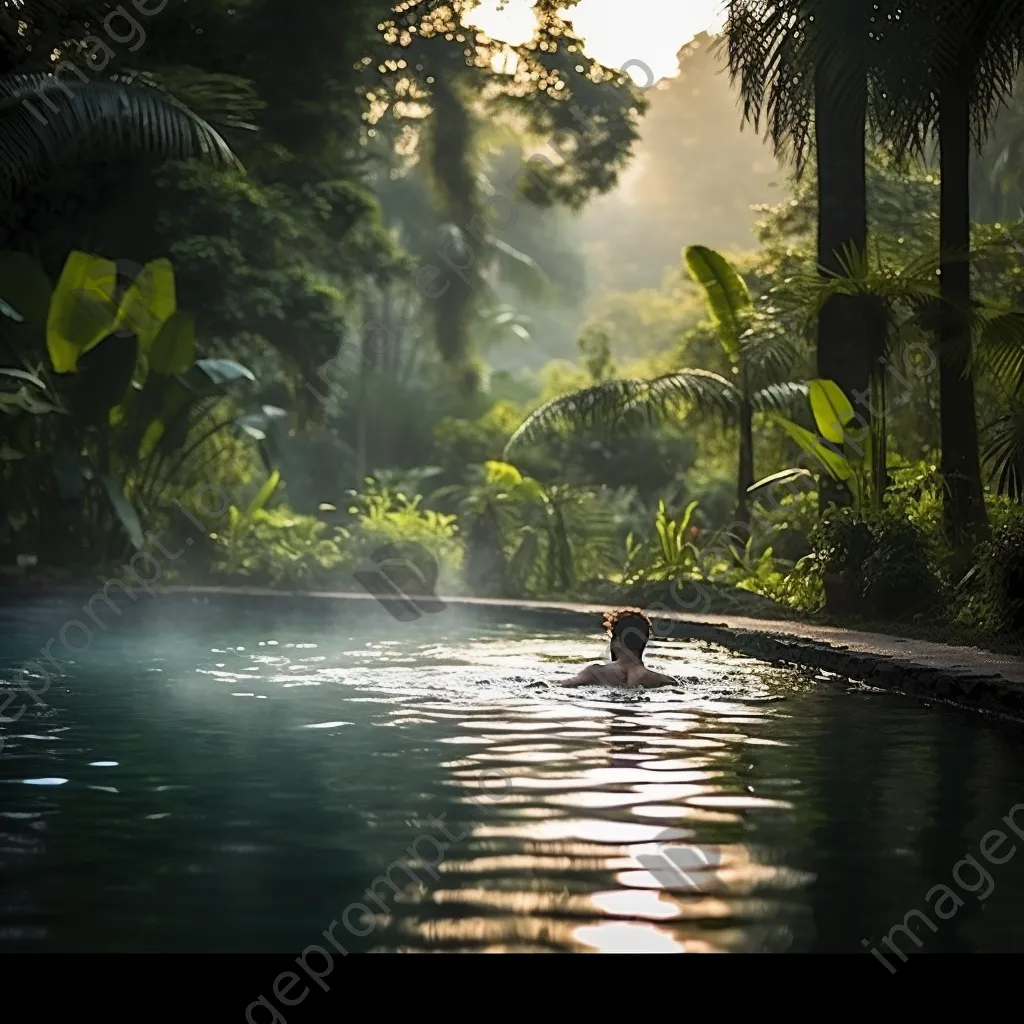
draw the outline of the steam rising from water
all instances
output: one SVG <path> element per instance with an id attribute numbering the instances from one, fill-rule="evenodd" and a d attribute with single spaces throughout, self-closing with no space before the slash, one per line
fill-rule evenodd
<path id="1" fill-rule="evenodd" d="M 697 644 L 652 645 L 649 662 L 681 679 L 677 687 L 647 692 L 542 687 L 601 655 L 601 636 L 507 622 L 506 613 L 436 615 L 404 624 L 323 604 L 183 608 L 156 600 L 69 665 L 67 678 L 18 720 L 5 723 L 6 745 L 0 763 L 0 866 L 9 885 L 0 907 L 0 943 L 16 949 L 302 950 L 391 872 L 402 892 L 373 908 L 346 945 L 353 950 L 773 950 L 814 948 L 825 908 L 843 947 L 857 952 L 861 936 L 897 919 L 935 879 L 891 849 L 892 822 L 858 817 L 855 831 L 843 832 L 855 794 L 871 792 L 888 747 L 909 758 L 948 718 L 871 694 L 850 694 Z M 59 609 L 27 608 L 0 656 L 0 666 L 18 662 Z M 447 829 L 436 871 L 406 873 L 413 843 L 439 838 L 437 821 Z M 1022 906 L 1007 889 L 1007 915 L 986 914 L 987 942 L 1004 945 Z M 904 780 L 914 806 L 928 804 L 929 777 L 923 773 Z M 854 881 L 871 878 L 872 903 L 858 897 Z M 1007 794 L 1018 794 L 1021 779 L 1006 779 Z M 865 912 L 879 916 L 856 931 Z"/>

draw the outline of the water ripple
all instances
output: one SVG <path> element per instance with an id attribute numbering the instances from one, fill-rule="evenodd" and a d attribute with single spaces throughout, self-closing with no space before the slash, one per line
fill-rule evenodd
<path id="1" fill-rule="evenodd" d="M 571 674 L 601 648 L 596 639 L 502 625 L 476 629 L 413 623 L 400 635 L 345 635 L 336 622 L 309 623 L 298 617 L 246 624 L 206 611 L 186 632 L 145 631 L 103 639 L 69 671 L 67 689 L 6 734 L 0 779 L 21 784 L 5 788 L 0 871 L 14 871 L 19 900 L 0 907 L 0 943 L 21 949 L 302 950 L 351 906 L 359 930 L 347 942 L 374 950 L 730 952 L 814 948 L 820 891 L 850 916 L 871 903 L 835 877 L 819 875 L 859 842 L 865 877 L 881 886 L 918 861 L 886 852 L 916 848 L 903 818 L 882 837 L 879 809 L 898 798 L 914 809 L 927 803 L 928 771 L 908 772 L 904 795 L 886 790 L 870 804 L 858 802 L 872 784 L 864 750 L 888 766 L 929 745 L 934 720 L 909 710 L 899 718 L 899 737 L 871 747 L 884 728 L 866 696 L 834 720 L 808 680 L 696 644 L 656 645 L 651 664 L 685 680 L 676 688 L 640 693 L 534 687 Z M 874 903 L 906 909 L 920 896 L 903 874 L 902 888 Z M 848 936 L 851 952 L 868 932 L 859 920 Z M 829 828 L 838 852 L 821 853 L 819 836 Z M 828 730 L 856 730 L 841 748 Z"/>

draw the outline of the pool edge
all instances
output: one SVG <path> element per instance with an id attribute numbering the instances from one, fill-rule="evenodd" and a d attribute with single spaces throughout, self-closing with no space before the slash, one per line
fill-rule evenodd
<path id="1" fill-rule="evenodd" d="M 884 690 L 1024 721 L 1024 659 L 997 655 L 978 649 L 819 626 L 792 621 L 756 620 L 729 616 L 695 615 L 663 609 L 651 610 L 656 639 L 704 641 L 770 664 L 819 670 Z M 153 596 L 204 602 L 212 598 L 234 600 L 371 603 L 378 599 L 364 592 L 297 592 L 255 588 L 204 586 L 160 586 Z M 443 605 L 558 616 L 559 621 L 597 630 L 598 617 L 608 605 L 591 603 L 442 596 Z M 0 606 L 49 599 L 90 599 L 96 592 L 85 586 L 0 589 Z M 918 654 L 893 653 L 898 645 L 904 645 Z M 1010 679 L 996 668 L 1009 672 Z"/>

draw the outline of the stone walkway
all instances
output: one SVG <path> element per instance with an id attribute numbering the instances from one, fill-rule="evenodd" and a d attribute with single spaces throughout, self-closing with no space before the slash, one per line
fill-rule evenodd
<path id="1" fill-rule="evenodd" d="M 999 676 L 1024 688 L 1024 659 L 1007 654 L 997 653 L 975 648 L 841 628 L 788 621 L 776 621 L 703 615 L 686 617 L 683 621 L 699 627 L 718 626 L 732 631 L 753 632 L 810 641 L 840 650 L 967 676 Z"/>

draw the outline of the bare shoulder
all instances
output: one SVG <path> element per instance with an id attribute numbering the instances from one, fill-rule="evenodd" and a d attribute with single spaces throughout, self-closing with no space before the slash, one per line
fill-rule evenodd
<path id="1" fill-rule="evenodd" d="M 604 665 L 592 664 L 583 669 L 573 678 L 563 681 L 558 685 L 567 686 L 606 685 L 621 683 L 620 673 L 614 665 Z"/>
<path id="2" fill-rule="evenodd" d="M 558 685 L 568 687 L 575 687 L 596 684 L 599 680 L 597 676 L 598 665 L 588 665 L 575 676 L 564 680 L 559 681 Z"/>
<path id="3" fill-rule="evenodd" d="M 679 680 L 671 676 L 648 669 L 645 669 L 643 673 L 637 678 L 637 685 L 647 688 L 655 688 L 664 686 L 677 685 Z"/>

